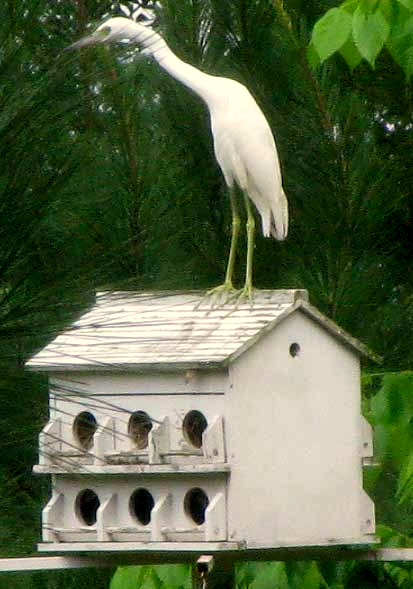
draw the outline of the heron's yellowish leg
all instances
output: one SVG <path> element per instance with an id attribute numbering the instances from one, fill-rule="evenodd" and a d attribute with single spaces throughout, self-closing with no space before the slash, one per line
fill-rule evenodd
<path id="1" fill-rule="evenodd" d="M 241 221 L 238 210 L 235 187 L 230 187 L 229 190 L 232 218 L 231 235 L 231 241 L 224 283 L 210 290 L 206 293 L 206 297 L 210 300 L 211 307 L 217 304 L 224 304 L 232 298 L 230 295 L 236 292 L 233 285 L 233 277 L 239 233 Z"/>
<path id="2" fill-rule="evenodd" d="M 246 226 L 247 232 L 247 256 L 246 271 L 245 282 L 243 291 L 243 295 L 251 299 L 252 297 L 253 286 L 252 282 L 253 260 L 255 241 L 255 220 L 250 200 L 245 192 L 243 193 L 247 214 L 247 222 Z"/>
<path id="3" fill-rule="evenodd" d="M 236 196 L 234 187 L 230 187 L 229 192 L 232 216 L 232 231 L 230 249 L 227 266 L 224 284 L 228 289 L 234 289 L 232 280 L 235 262 L 237 246 L 241 220 L 239 214 L 236 200 Z"/>

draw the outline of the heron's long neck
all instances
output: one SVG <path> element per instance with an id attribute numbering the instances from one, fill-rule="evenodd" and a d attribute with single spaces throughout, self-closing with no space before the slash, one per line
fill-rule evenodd
<path id="1" fill-rule="evenodd" d="M 203 72 L 179 59 L 171 50 L 161 36 L 152 30 L 150 35 L 145 35 L 145 38 L 140 37 L 139 42 L 144 45 L 147 54 L 152 55 L 162 68 L 168 72 L 173 77 L 192 90 L 197 94 L 206 102 L 208 106 L 212 106 L 214 94 L 211 90 L 211 82 L 217 78 Z"/>

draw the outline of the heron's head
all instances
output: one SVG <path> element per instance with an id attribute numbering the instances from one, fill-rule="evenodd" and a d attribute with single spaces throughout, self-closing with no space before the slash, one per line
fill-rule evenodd
<path id="1" fill-rule="evenodd" d="M 84 37 L 67 48 L 69 50 L 79 49 L 85 47 L 93 45 L 119 41 L 132 41 L 138 36 L 144 26 L 130 19 L 123 17 L 113 17 L 104 22 L 90 35 Z"/>

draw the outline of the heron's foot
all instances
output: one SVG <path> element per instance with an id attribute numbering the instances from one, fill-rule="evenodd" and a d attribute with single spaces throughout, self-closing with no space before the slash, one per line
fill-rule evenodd
<path id="1" fill-rule="evenodd" d="M 253 289 L 252 284 L 246 283 L 242 289 L 235 289 L 231 283 L 225 283 L 208 291 L 204 296 L 199 306 L 205 302 L 207 302 L 210 309 L 223 305 L 234 305 L 238 308 L 238 305 L 246 302 L 253 303 Z"/>
<path id="2" fill-rule="evenodd" d="M 237 306 L 243 303 L 249 302 L 251 306 L 253 303 L 253 288 L 252 284 L 246 282 L 243 288 L 239 290 L 234 290 L 232 294 L 228 297 L 227 303 L 233 303 Z"/>
<path id="3" fill-rule="evenodd" d="M 240 293 L 240 303 L 244 300 L 248 300 L 252 305 L 253 301 L 253 287 L 252 282 L 246 281 L 244 286 Z"/>
<path id="4" fill-rule="evenodd" d="M 210 308 L 226 304 L 232 300 L 234 296 L 238 291 L 234 287 L 231 282 L 224 282 L 223 284 L 213 288 L 207 291 L 202 300 L 200 304 L 204 303 L 208 303 Z"/>

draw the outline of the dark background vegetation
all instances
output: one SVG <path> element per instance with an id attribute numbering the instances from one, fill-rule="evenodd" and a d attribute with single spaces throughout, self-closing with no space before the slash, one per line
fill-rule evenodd
<path id="1" fill-rule="evenodd" d="M 68 53 L 62 51 L 112 8 L 106 0 L 3 0 L 0 6 L 0 552 L 4 557 L 34 553 L 39 534 L 40 511 L 48 495 L 48 483 L 30 474 L 36 460 L 37 434 L 47 419 L 47 384 L 44 377 L 24 372 L 24 361 L 91 303 L 96 289 L 205 289 L 223 280 L 230 235 L 229 205 L 223 179 L 214 159 L 206 109 L 200 100 L 146 59 L 132 54 L 125 46 Z M 376 447 L 382 465 L 368 474 L 366 484 L 375 501 L 384 539 L 394 545 L 409 545 L 412 528 L 411 487 L 413 427 L 412 375 L 413 347 L 412 249 L 413 213 L 412 85 L 384 50 L 374 70 L 363 64 L 352 73 L 338 56 L 314 72 L 307 63 L 306 50 L 314 23 L 333 3 L 327 0 L 164 0 L 160 30 L 176 54 L 205 71 L 238 79 L 250 88 L 268 119 L 276 137 L 290 209 L 291 227 L 288 240 L 281 244 L 258 237 L 254 283 L 259 288 L 308 288 L 313 304 L 385 358 L 382 366 L 365 367 L 365 412 L 376 426 Z M 405 567 L 350 564 L 288 569 L 283 578 L 288 587 L 411 587 L 410 571 Z M 2 575 L 0 587 L 108 587 L 111 571 Z M 239 577 L 239 587 L 250 587 L 258 573 Z M 237 282 L 242 284 L 243 253 L 237 265 Z"/>

